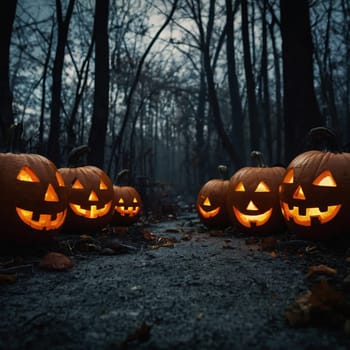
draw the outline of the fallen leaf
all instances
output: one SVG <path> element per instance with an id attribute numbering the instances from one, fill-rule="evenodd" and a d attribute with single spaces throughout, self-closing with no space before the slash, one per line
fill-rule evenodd
<path id="1" fill-rule="evenodd" d="M 285 315 L 289 325 L 294 327 L 298 326 L 319 325 L 331 327 L 340 327 L 344 328 L 346 320 L 350 318 L 350 305 L 341 291 L 338 290 L 329 284 L 327 280 L 321 280 L 320 282 L 313 286 L 312 290 L 302 294 L 287 310 Z"/>
<path id="2" fill-rule="evenodd" d="M 308 278 L 317 273 L 319 273 L 329 275 L 335 275 L 337 272 L 337 270 L 326 265 L 322 264 L 318 265 L 314 265 L 309 267 L 306 276 L 306 278 Z"/>
<path id="3" fill-rule="evenodd" d="M 246 245 L 253 245 L 258 243 L 259 241 L 259 239 L 255 237 L 252 236 L 248 238 L 245 241 Z"/>
<path id="4" fill-rule="evenodd" d="M 141 326 L 138 328 L 132 333 L 128 335 L 126 342 L 136 341 L 140 343 L 143 342 L 147 341 L 149 339 L 150 335 L 151 326 L 144 322 L 143 322 Z"/>
<path id="5" fill-rule="evenodd" d="M 268 251 L 272 250 L 276 247 L 278 243 L 277 239 L 276 239 L 272 237 L 265 237 L 261 239 L 260 243 L 260 247 L 262 251 Z"/>
<path id="6" fill-rule="evenodd" d="M 73 264 L 72 260 L 63 254 L 55 252 L 51 252 L 46 255 L 43 258 L 40 262 L 39 265 L 40 268 L 50 270 L 57 270 L 61 271 L 66 270 L 72 267 L 74 265 Z"/>
<path id="7" fill-rule="evenodd" d="M 157 239 L 157 236 L 151 232 L 147 230 L 143 230 L 142 235 L 143 233 L 143 237 L 147 240 L 153 240 Z"/>
<path id="8" fill-rule="evenodd" d="M 270 255 L 272 258 L 276 258 L 278 256 L 276 252 L 274 251 L 273 250 L 270 254 Z"/>
<path id="9" fill-rule="evenodd" d="M 151 245 L 148 246 L 149 249 L 157 249 L 162 247 L 173 248 L 174 246 L 174 240 L 165 238 L 161 239 L 159 239 L 157 244 Z"/>
<path id="10" fill-rule="evenodd" d="M 0 284 L 3 284 L 12 283 L 16 282 L 17 278 L 17 274 L 0 274 Z"/>

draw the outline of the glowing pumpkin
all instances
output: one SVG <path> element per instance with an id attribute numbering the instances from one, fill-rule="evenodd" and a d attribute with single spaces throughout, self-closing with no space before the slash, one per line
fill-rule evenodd
<path id="1" fill-rule="evenodd" d="M 130 186 L 113 186 L 115 199 L 114 212 L 111 224 L 119 226 L 127 226 L 132 224 L 138 221 L 141 215 L 142 201 L 139 193 L 134 187 Z"/>
<path id="2" fill-rule="evenodd" d="M 226 206 L 226 195 L 228 188 L 229 181 L 222 179 L 212 179 L 205 183 L 200 190 L 197 196 L 196 204 L 197 212 L 202 223 L 209 228 L 225 228 L 230 226 L 230 222 L 229 217 Z M 225 166 L 219 166 L 219 171 L 223 177 L 223 173 L 227 170 Z"/>
<path id="3" fill-rule="evenodd" d="M 0 187 L 2 192 L 0 199 L 0 213 L 1 231 L 0 238 L 10 242 L 19 243 L 28 243 L 41 240 L 48 240 L 58 233 L 65 221 L 67 210 L 67 194 L 64 186 L 64 182 L 56 167 L 51 161 L 44 157 L 37 154 L 24 154 L 0 153 Z"/>
<path id="4" fill-rule="evenodd" d="M 252 156 L 259 158 L 259 163 L 257 167 L 245 167 L 238 170 L 231 178 L 229 182 L 229 188 L 227 196 L 227 204 L 230 215 L 232 221 L 242 232 L 263 234 L 268 233 L 275 233 L 284 229 L 284 222 L 279 205 L 278 188 L 285 172 L 285 168 L 279 166 L 271 167 L 267 167 L 263 164 L 260 152 L 252 152 Z"/>
<path id="5" fill-rule="evenodd" d="M 95 231 L 104 227 L 109 224 L 112 218 L 114 207 L 114 198 L 113 185 L 111 180 L 105 172 L 99 168 L 94 166 L 80 166 L 82 167 L 64 168 L 60 168 L 59 171 L 63 178 L 67 189 L 68 197 L 68 209 L 66 221 L 64 225 L 64 230 L 78 233 L 84 231 Z"/>
<path id="6" fill-rule="evenodd" d="M 289 230 L 292 233 L 311 239 L 330 238 L 350 230 L 349 229 L 350 179 L 350 153 L 339 153 L 316 151 L 307 151 L 294 158 L 289 165 L 279 189 L 280 205 Z"/>

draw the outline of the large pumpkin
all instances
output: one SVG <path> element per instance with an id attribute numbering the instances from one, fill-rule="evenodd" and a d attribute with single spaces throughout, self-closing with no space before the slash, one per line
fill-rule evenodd
<path id="1" fill-rule="evenodd" d="M 276 233 L 284 229 L 284 223 L 279 204 L 278 187 L 282 179 L 286 169 L 280 166 L 268 167 L 263 164 L 261 153 L 254 151 L 252 157 L 258 159 L 258 166 L 250 166 L 239 169 L 230 179 L 227 197 L 227 206 L 232 222 L 243 232 L 255 234 L 261 234 Z"/>
<path id="2" fill-rule="evenodd" d="M 0 203 L 0 239 L 17 243 L 25 243 L 42 240 L 47 240 L 57 234 L 62 227 L 66 217 L 67 209 L 67 194 L 65 189 L 63 180 L 56 167 L 51 161 L 44 157 L 37 154 L 24 154 L 0 153 L 0 186 L 1 190 Z"/>
<path id="3" fill-rule="evenodd" d="M 197 210 L 200 220 L 203 224 L 209 228 L 225 228 L 231 225 L 226 206 L 226 193 L 227 195 L 229 181 L 224 179 L 211 179 L 203 185 L 199 192 L 197 196 L 196 202 L 196 206 Z M 227 169 L 225 166 L 219 166 L 219 171 L 223 177 Z"/>
<path id="4" fill-rule="evenodd" d="M 110 223 L 113 213 L 114 198 L 113 185 L 111 180 L 107 174 L 100 168 L 93 166 L 79 166 L 81 167 L 64 168 L 60 168 L 59 171 L 63 178 L 67 189 L 68 197 L 68 209 L 67 218 L 63 229 L 67 231 L 79 233 L 83 231 L 95 231 L 104 227 Z"/>
<path id="5" fill-rule="evenodd" d="M 318 151 L 317 150 L 304 152 L 293 159 L 289 165 L 280 187 L 279 196 L 283 214 L 290 232 L 310 239 L 330 238 L 343 233 L 350 233 L 349 225 L 350 203 L 350 153 L 338 153 Z"/>
<path id="6" fill-rule="evenodd" d="M 128 226 L 138 221 L 140 217 L 141 213 L 142 203 L 141 196 L 135 188 L 131 186 L 121 186 L 113 185 L 114 193 L 114 200 L 115 198 L 114 213 L 112 219 L 111 224 L 119 226 Z"/>

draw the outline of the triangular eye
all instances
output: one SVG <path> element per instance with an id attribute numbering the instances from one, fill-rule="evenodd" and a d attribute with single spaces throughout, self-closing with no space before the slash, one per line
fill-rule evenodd
<path id="1" fill-rule="evenodd" d="M 123 198 L 120 198 L 118 202 L 119 204 L 123 204 L 124 202 Z"/>
<path id="2" fill-rule="evenodd" d="M 73 182 L 72 187 L 74 189 L 84 189 L 84 187 L 79 180 L 80 179 L 77 179 Z"/>
<path id="3" fill-rule="evenodd" d="M 245 188 L 242 182 L 239 182 L 235 188 L 235 191 L 244 192 L 245 190 Z"/>
<path id="4" fill-rule="evenodd" d="M 108 187 L 105 182 L 104 182 L 101 178 L 100 183 L 99 189 L 102 190 L 107 190 L 108 188 Z"/>
<path id="5" fill-rule="evenodd" d="M 32 169 L 31 170 L 28 166 L 24 166 L 19 172 L 17 176 L 17 180 L 27 182 L 40 182 L 39 178 L 37 176 Z"/>
<path id="6" fill-rule="evenodd" d="M 335 187 L 337 186 L 336 182 L 333 177 L 330 171 L 328 170 L 327 170 L 323 172 L 313 181 L 313 185 L 319 186 L 330 187 Z"/>
<path id="7" fill-rule="evenodd" d="M 211 203 L 208 197 L 207 196 L 203 203 L 204 206 L 211 206 Z"/>
<path id="8" fill-rule="evenodd" d="M 256 189 L 255 188 L 255 192 L 270 192 L 270 189 L 265 182 L 261 181 L 258 185 Z"/>
<path id="9" fill-rule="evenodd" d="M 65 185 L 64 181 L 60 173 L 57 171 L 56 174 L 56 178 L 58 183 L 60 187 L 64 187 Z"/>
<path id="10" fill-rule="evenodd" d="M 293 169 L 289 169 L 284 177 L 283 182 L 284 183 L 293 183 L 294 181 L 294 171 Z"/>
<path id="11" fill-rule="evenodd" d="M 138 203 L 137 199 L 134 197 L 133 199 L 133 203 Z"/>

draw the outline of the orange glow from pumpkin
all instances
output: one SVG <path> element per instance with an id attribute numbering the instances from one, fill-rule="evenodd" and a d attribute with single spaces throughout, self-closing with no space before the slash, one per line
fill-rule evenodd
<path id="1" fill-rule="evenodd" d="M 329 187 L 337 187 L 336 181 L 334 179 L 330 171 L 328 170 L 327 170 L 323 172 L 313 181 L 313 185 Z"/>
<path id="2" fill-rule="evenodd" d="M 34 171 L 29 168 L 28 166 L 24 166 L 19 172 L 17 176 L 17 180 L 27 182 L 40 182 L 39 178 L 37 176 L 34 172 Z"/>
<path id="3" fill-rule="evenodd" d="M 91 191 L 91 192 L 88 199 L 90 201 L 98 201 L 99 199 L 97 195 L 94 191 Z"/>
<path id="4" fill-rule="evenodd" d="M 138 200 L 134 197 L 132 202 L 136 205 L 135 206 L 131 206 L 117 205 L 115 206 L 115 210 L 122 216 L 128 216 L 132 217 L 138 215 L 139 211 L 140 213 L 141 208 L 138 204 Z M 118 204 L 124 204 L 125 202 L 123 198 L 121 198 L 118 200 Z"/>
<path id="5" fill-rule="evenodd" d="M 294 222 L 302 226 L 312 226 L 312 218 L 317 218 L 321 224 L 327 223 L 333 219 L 338 213 L 341 207 L 341 205 L 328 206 L 326 211 L 321 212 L 319 208 L 317 207 L 306 208 L 305 215 L 301 215 L 299 212 L 299 207 L 293 206 L 291 210 L 286 202 L 281 202 L 282 213 L 287 220 L 293 219 Z"/>
<path id="6" fill-rule="evenodd" d="M 60 228 L 64 222 L 66 216 L 67 210 L 61 211 L 54 215 L 48 214 L 40 214 L 38 220 L 33 219 L 34 211 L 25 210 L 20 208 L 16 208 L 17 213 L 20 218 L 24 223 L 37 230 L 56 230 Z M 57 217 L 54 220 L 53 217 Z"/>
<path id="7" fill-rule="evenodd" d="M 109 213 L 110 210 L 112 205 L 112 201 L 110 201 L 101 208 L 99 210 L 96 205 L 92 205 L 91 204 L 90 209 L 85 209 L 83 208 L 78 204 L 69 203 L 69 205 L 72 210 L 76 215 L 91 219 L 96 219 L 96 218 L 104 216 Z"/>
<path id="8" fill-rule="evenodd" d="M 268 210 L 261 214 L 244 214 L 235 207 L 233 207 L 233 209 L 235 216 L 240 223 L 244 226 L 249 228 L 252 227 L 252 223 L 253 223 L 257 226 L 261 226 L 267 223 L 269 220 L 271 216 L 272 212 L 272 208 Z M 258 210 L 258 208 L 254 205 L 255 204 L 250 202 L 247 207 L 247 209 L 252 210 Z"/>
<path id="9" fill-rule="evenodd" d="M 281 201 L 281 206 L 282 212 L 286 220 L 293 219 L 294 223 L 299 225 L 308 227 L 312 226 L 312 221 L 317 219 L 320 224 L 323 224 L 328 222 L 335 218 L 341 208 L 341 204 L 329 206 L 328 205 L 326 210 L 322 211 L 317 207 L 307 207 L 304 211 L 305 213 L 301 214 L 298 206 L 291 207 L 285 202 Z M 329 187 L 337 187 L 337 183 L 329 170 L 325 170 L 311 183 L 316 186 Z M 301 185 L 298 185 L 293 195 L 293 199 L 303 200 L 307 200 Z M 285 176 L 283 183 L 293 183 L 294 179 L 294 173 L 293 169 L 290 169 Z"/>
<path id="10" fill-rule="evenodd" d="M 212 210 L 208 211 L 204 210 L 200 205 L 198 205 L 198 209 L 200 214 L 203 218 L 208 219 L 214 217 L 219 213 L 220 209 L 220 207 L 218 207 Z"/>
<path id="11" fill-rule="evenodd" d="M 47 190 L 45 194 L 44 200 L 50 202 L 58 202 L 59 200 L 58 196 L 54 188 L 51 184 L 49 184 Z"/>
<path id="12" fill-rule="evenodd" d="M 298 199 L 305 200 L 305 196 L 301 186 L 299 185 L 293 195 L 294 200 L 295 199 Z"/>
<path id="13" fill-rule="evenodd" d="M 270 188 L 268 186 L 265 182 L 261 181 L 258 185 L 256 189 L 255 188 L 255 192 L 270 192 Z"/>

